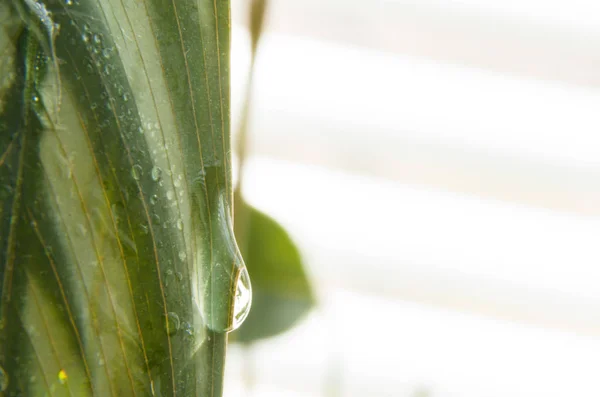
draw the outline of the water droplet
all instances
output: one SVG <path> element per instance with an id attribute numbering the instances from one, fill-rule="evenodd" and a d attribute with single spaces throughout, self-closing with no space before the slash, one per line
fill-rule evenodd
<path id="1" fill-rule="evenodd" d="M 153 180 L 156 181 L 160 180 L 162 174 L 162 170 L 159 167 L 155 166 L 156 167 L 153 167 L 151 171 L 151 175 Z"/>
<path id="2" fill-rule="evenodd" d="M 0 392 L 4 392 L 8 387 L 9 381 L 8 375 L 2 367 L 0 367 Z"/>
<path id="3" fill-rule="evenodd" d="M 185 252 L 185 251 L 181 250 L 183 251 L 180 251 L 178 255 L 180 260 L 184 262 L 187 257 L 187 256 Z"/>
<path id="4" fill-rule="evenodd" d="M 147 235 L 149 233 L 149 229 L 147 225 L 145 224 L 140 224 L 140 227 L 143 234 Z"/>
<path id="5" fill-rule="evenodd" d="M 65 385 L 68 379 L 68 376 L 65 370 L 63 369 L 61 369 L 58 373 L 58 379 L 61 384 Z"/>
<path id="6" fill-rule="evenodd" d="M 33 102 L 39 102 L 39 98 L 35 93 L 32 97 Z"/>
<path id="7" fill-rule="evenodd" d="M 178 271 L 178 272 L 175 273 L 175 275 L 179 282 L 180 280 L 180 283 L 183 279 L 183 275 L 182 273 Z"/>
<path id="8" fill-rule="evenodd" d="M 212 284 L 222 284 L 207 295 L 208 301 L 203 302 L 203 315 L 207 325 L 210 329 L 216 332 L 230 332 L 235 330 L 240 327 L 250 312 L 252 297 L 251 285 L 249 275 L 244 265 L 236 271 L 237 279 L 235 282 L 236 288 L 233 296 L 230 296 L 227 301 L 221 301 L 224 305 L 216 304 L 212 295 L 216 293 L 223 294 L 222 288 L 229 285 L 222 282 L 229 282 L 230 278 L 220 278 L 224 275 L 216 270 L 221 264 L 215 263 L 216 269 L 213 269 Z M 221 294 L 217 301 L 223 299 Z"/>
<path id="9" fill-rule="evenodd" d="M 65 4 L 66 6 L 70 6 L 73 5 L 73 0 L 65 0 Z"/>
<path id="10" fill-rule="evenodd" d="M 178 219 L 176 223 L 177 229 L 182 230 L 183 230 L 183 223 L 182 219 Z"/>
<path id="11" fill-rule="evenodd" d="M 159 223 L 160 225 L 160 216 L 157 214 L 153 214 L 152 217 L 153 222 L 158 225 Z"/>
<path id="12" fill-rule="evenodd" d="M 174 192 L 171 190 L 170 189 L 167 193 L 167 198 L 168 200 L 172 200 L 174 197 Z"/>
<path id="13" fill-rule="evenodd" d="M 187 322 L 184 322 L 182 325 L 182 327 L 185 333 L 189 336 L 193 336 L 194 330 L 193 332 L 193 328 L 191 324 Z"/>
<path id="14" fill-rule="evenodd" d="M 150 198 L 150 202 L 152 205 L 156 205 L 158 201 L 158 196 L 155 194 L 153 194 Z"/>
<path id="15" fill-rule="evenodd" d="M 132 172 L 131 170 L 132 177 L 136 180 L 140 180 L 141 176 L 143 175 L 143 171 L 142 167 L 138 164 L 137 164 L 132 167 Z"/>
<path id="16" fill-rule="evenodd" d="M 107 48 L 102 51 L 102 56 L 106 59 L 110 58 L 111 50 Z"/>
<path id="17" fill-rule="evenodd" d="M 79 232 L 83 237 L 87 236 L 87 229 L 82 223 L 78 224 L 78 228 Z"/>
<path id="18" fill-rule="evenodd" d="M 180 327 L 180 320 L 177 314 L 173 312 L 168 312 L 167 317 L 166 329 L 168 334 L 172 336 L 172 335 L 176 334 Z"/>
<path id="19" fill-rule="evenodd" d="M 230 332 L 236 329 L 241 325 L 248 315 L 251 307 L 252 295 L 251 287 L 249 275 L 245 267 L 241 269 L 238 277 L 234 301 L 233 313 L 233 317 Z"/>
<path id="20" fill-rule="evenodd" d="M 93 40 L 95 44 L 101 44 L 102 40 L 102 35 L 98 34 L 96 34 L 93 36 Z"/>

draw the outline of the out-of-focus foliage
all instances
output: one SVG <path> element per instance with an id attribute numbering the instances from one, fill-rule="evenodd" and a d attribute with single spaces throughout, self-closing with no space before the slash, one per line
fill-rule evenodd
<path id="1" fill-rule="evenodd" d="M 248 310 L 250 293 L 247 275 L 233 236 L 229 117 L 230 10 L 228 0 L 2 0 L 0 10 L 0 396 L 148 396 L 221 396 L 226 332 L 240 324 Z"/>
<path id="2" fill-rule="evenodd" d="M 285 331 L 294 325 L 314 305 L 315 299 L 298 250 L 286 231 L 274 220 L 247 204 L 242 197 L 243 174 L 242 169 L 246 157 L 247 125 L 251 104 L 250 100 L 253 80 L 254 61 L 263 27 L 268 2 L 264 0 L 252 0 L 249 17 L 251 40 L 251 68 L 241 120 L 241 128 L 238 139 L 238 151 L 240 166 L 238 185 L 235 191 L 235 232 L 253 283 L 253 305 L 248 318 L 238 331 L 232 334 L 232 340 L 247 344 L 257 340 L 270 337 Z"/>
<path id="3" fill-rule="evenodd" d="M 271 218 L 257 210 L 240 201 L 236 201 L 236 211 L 246 211 L 246 231 L 247 239 L 241 248 L 252 280 L 253 292 L 252 308 L 246 320 L 238 330 L 231 334 L 232 340 L 247 343 L 279 334 L 293 326 L 314 304 L 314 297 L 298 249 L 283 228 Z"/>

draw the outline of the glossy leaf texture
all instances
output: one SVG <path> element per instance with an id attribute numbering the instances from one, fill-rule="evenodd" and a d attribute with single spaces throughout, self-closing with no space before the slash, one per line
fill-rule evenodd
<path id="1" fill-rule="evenodd" d="M 5 0 L 0 3 L 0 181 L 0 367 L 0 396 L 221 396 L 223 368 L 227 333 L 243 320 L 250 304 L 250 284 L 233 234 L 229 112 L 230 13 L 228 0 Z"/>

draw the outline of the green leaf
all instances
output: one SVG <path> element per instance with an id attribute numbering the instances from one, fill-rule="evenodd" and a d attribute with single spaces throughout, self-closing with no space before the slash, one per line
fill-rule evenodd
<path id="1" fill-rule="evenodd" d="M 236 231 L 253 285 L 253 304 L 248 317 L 239 329 L 231 335 L 232 340 L 241 343 L 249 343 L 276 335 L 289 329 L 301 319 L 314 305 L 315 299 L 307 276 L 305 272 L 299 251 L 285 230 L 273 219 L 245 203 L 236 191 Z"/>
<path id="2" fill-rule="evenodd" d="M 178 396 L 221 396 L 226 333 L 240 324 L 249 309 L 249 281 L 233 233 L 229 109 L 230 12 L 228 0 L 15 0 L 0 3 L 0 218 L 0 378 L 0 395 L 117 396 L 141 395 Z"/>

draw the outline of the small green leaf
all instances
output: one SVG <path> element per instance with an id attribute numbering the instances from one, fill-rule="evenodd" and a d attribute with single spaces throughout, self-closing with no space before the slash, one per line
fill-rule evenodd
<path id="1" fill-rule="evenodd" d="M 253 296 L 252 308 L 243 325 L 235 332 L 231 334 L 231 340 L 243 343 L 249 343 L 276 335 L 289 329 L 305 315 L 316 302 L 297 247 L 283 228 L 273 219 L 242 201 L 236 192 L 236 231 L 249 273 L 252 280 Z"/>

